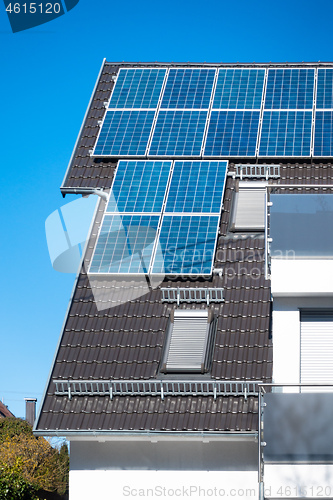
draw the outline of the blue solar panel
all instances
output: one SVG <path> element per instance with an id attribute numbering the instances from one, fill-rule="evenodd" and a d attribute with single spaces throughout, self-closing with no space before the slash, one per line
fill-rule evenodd
<path id="1" fill-rule="evenodd" d="M 171 161 L 119 161 L 109 200 L 106 212 L 161 212 L 171 167 Z"/>
<path id="2" fill-rule="evenodd" d="M 319 68 L 318 71 L 317 84 L 317 88 L 316 109 L 333 109 L 333 68 Z"/>
<path id="3" fill-rule="evenodd" d="M 213 109 L 259 109 L 260 111 L 264 83 L 265 73 L 265 69 L 237 69 L 231 68 L 229 69 L 221 69 L 219 70 L 213 105 Z"/>
<path id="4" fill-rule="evenodd" d="M 265 103 L 265 109 L 312 109 L 313 105 L 314 75 L 315 74 L 314 69 L 269 69 L 268 73 L 266 94 Z"/>
<path id="5" fill-rule="evenodd" d="M 177 155 L 184 156 L 200 156 L 201 148 L 206 123 L 207 111 L 160 111 L 157 120 L 149 153 L 150 155 L 165 156 L 173 156 Z"/>
<path id="6" fill-rule="evenodd" d="M 164 79 L 166 73 L 166 69 L 151 68 L 151 69 L 132 68 L 130 69 L 120 69 L 114 89 L 111 98 L 109 105 L 109 108 L 156 108 L 158 103 Z"/>
<path id="7" fill-rule="evenodd" d="M 317 110 L 315 120 L 314 148 L 314 156 L 327 156 L 329 157 L 333 156 L 333 111 L 318 111 Z"/>
<path id="8" fill-rule="evenodd" d="M 159 216 L 135 215 L 105 215 L 92 260 L 89 273 L 130 273 L 137 274 L 148 273 L 150 263 L 153 251 L 159 219 Z"/>
<path id="9" fill-rule="evenodd" d="M 162 109 L 168 108 L 187 109 L 208 109 L 209 107 L 215 74 L 215 69 L 186 69 L 176 68 L 171 70 L 170 68 L 165 88 L 161 105 Z"/>
<path id="10" fill-rule="evenodd" d="M 255 156 L 260 112 L 258 111 L 212 111 L 208 131 L 204 154 L 206 156 Z"/>
<path id="11" fill-rule="evenodd" d="M 107 111 L 106 115 L 94 152 L 95 155 L 111 156 L 118 155 L 145 155 L 147 145 L 154 118 L 155 111 Z"/>
<path id="12" fill-rule="evenodd" d="M 264 113 L 260 143 L 259 156 L 310 156 L 312 120 L 312 111 L 265 111 Z"/>
<path id="13" fill-rule="evenodd" d="M 176 275 L 207 275 L 211 274 L 212 270 L 218 231 L 219 216 L 168 216 L 164 215 L 159 240 L 160 251 L 156 254 L 153 265 L 152 272 Z"/>
<path id="14" fill-rule="evenodd" d="M 166 212 L 187 212 L 220 213 L 223 199 L 223 195 L 227 169 L 227 161 L 176 161 L 175 163 L 166 205 Z"/>

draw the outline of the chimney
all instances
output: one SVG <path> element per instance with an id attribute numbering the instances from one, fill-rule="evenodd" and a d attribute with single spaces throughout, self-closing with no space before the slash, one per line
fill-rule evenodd
<path id="1" fill-rule="evenodd" d="M 36 415 L 36 405 L 37 399 L 35 398 L 25 398 L 26 406 L 26 413 L 25 420 L 32 426 L 33 426 L 35 421 Z"/>

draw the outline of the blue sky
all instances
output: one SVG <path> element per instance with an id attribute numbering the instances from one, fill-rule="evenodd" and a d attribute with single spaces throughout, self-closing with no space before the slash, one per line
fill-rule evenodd
<path id="1" fill-rule="evenodd" d="M 46 243 L 44 226 L 46 218 L 56 209 L 75 198 L 63 200 L 59 190 L 103 59 L 110 61 L 240 62 L 333 61 L 332 27 L 333 3 L 329 0 L 304 1 L 242 0 L 235 2 L 220 0 L 172 0 L 168 2 L 145 0 L 114 1 L 110 0 L 80 0 L 79 4 L 67 14 L 51 22 L 30 30 L 13 34 L 2 2 L 0 6 L 1 116 L 1 155 L 2 189 L 0 198 L 2 235 L 1 254 L 2 267 L 0 397 L 16 416 L 24 416 L 24 397 L 37 397 L 40 402 L 60 334 L 75 276 L 58 273 L 52 269 Z"/>

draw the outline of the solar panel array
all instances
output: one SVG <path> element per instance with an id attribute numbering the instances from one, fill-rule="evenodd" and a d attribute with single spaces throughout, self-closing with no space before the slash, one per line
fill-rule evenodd
<path id="1" fill-rule="evenodd" d="M 227 171 L 227 161 L 128 161 L 120 160 L 118 165 L 109 200 L 98 237 L 89 271 L 90 273 L 133 274 L 202 275 L 211 275 L 217 240 L 220 216 Z"/>
<path id="2" fill-rule="evenodd" d="M 333 156 L 333 68 L 307 67 L 289 68 L 240 68 L 182 67 L 176 68 L 120 68 L 94 150 L 92 155 L 109 157 L 176 158 L 271 157 L 318 157 Z"/>

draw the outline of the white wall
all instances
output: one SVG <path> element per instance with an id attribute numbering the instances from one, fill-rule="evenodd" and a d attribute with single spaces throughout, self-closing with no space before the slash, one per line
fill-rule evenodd
<path id="1" fill-rule="evenodd" d="M 70 471 L 70 500 L 119 500 L 143 498 L 154 499 L 162 498 L 168 500 L 179 498 L 188 498 L 195 500 L 206 498 L 233 498 L 237 499 L 242 498 L 253 500 L 258 498 L 258 474 L 254 471 L 228 472 L 206 471 L 127 471 Z"/>
<path id="2" fill-rule="evenodd" d="M 282 297 L 273 297 L 273 304 L 272 338 L 273 342 L 273 383 L 300 383 L 300 314 L 299 310 L 302 308 L 328 308 L 333 307 L 333 298 L 327 297 L 292 297 L 288 298 Z"/>
<path id="3" fill-rule="evenodd" d="M 271 289 L 273 297 L 282 296 L 289 296 L 333 296 L 333 260 L 325 259 L 280 259 L 272 258 L 271 263 Z"/>

